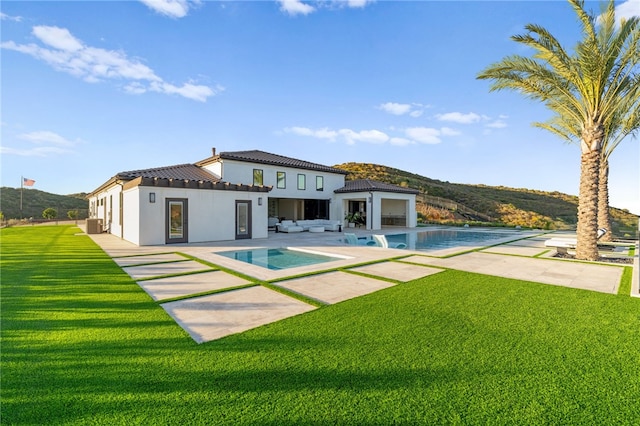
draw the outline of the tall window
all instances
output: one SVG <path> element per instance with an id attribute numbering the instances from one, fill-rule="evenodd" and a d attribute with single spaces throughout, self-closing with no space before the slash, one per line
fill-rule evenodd
<path id="1" fill-rule="evenodd" d="M 324 187 L 323 183 L 324 181 L 323 176 L 316 176 L 316 190 L 319 191 L 323 191 Z"/>
<path id="2" fill-rule="evenodd" d="M 298 190 L 305 190 L 306 188 L 306 176 L 303 174 L 299 174 L 297 175 L 298 179 Z"/>
<path id="3" fill-rule="evenodd" d="M 277 172 L 277 188 L 281 189 L 285 189 L 286 187 L 286 173 L 284 172 Z"/>
<path id="4" fill-rule="evenodd" d="M 263 185 L 263 170 L 261 169 L 253 169 L 253 185 Z"/>

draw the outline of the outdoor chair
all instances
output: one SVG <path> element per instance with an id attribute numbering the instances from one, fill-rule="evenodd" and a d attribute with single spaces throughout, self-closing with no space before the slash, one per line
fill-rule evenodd
<path id="1" fill-rule="evenodd" d="M 344 235 L 346 239 L 348 244 L 353 245 L 370 246 L 375 245 L 375 242 L 371 240 L 363 240 L 365 239 L 360 240 L 355 234 L 351 233 L 344 233 Z"/>
<path id="2" fill-rule="evenodd" d="M 373 238 L 377 246 L 384 248 L 390 248 L 403 249 L 407 247 L 408 246 L 404 243 L 397 243 L 389 242 L 386 237 L 385 235 L 373 235 Z"/>

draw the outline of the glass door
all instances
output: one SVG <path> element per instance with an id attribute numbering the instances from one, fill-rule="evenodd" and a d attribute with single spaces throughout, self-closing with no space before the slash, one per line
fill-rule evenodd
<path id="1" fill-rule="evenodd" d="M 166 237 L 165 239 L 167 244 L 174 243 L 181 243 L 188 242 L 188 215 L 187 211 L 188 201 L 187 199 L 172 199 L 170 198 L 166 200 Z"/>
<path id="2" fill-rule="evenodd" d="M 236 201 L 236 239 L 251 239 L 251 201 L 247 200 L 248 201 Z"/>

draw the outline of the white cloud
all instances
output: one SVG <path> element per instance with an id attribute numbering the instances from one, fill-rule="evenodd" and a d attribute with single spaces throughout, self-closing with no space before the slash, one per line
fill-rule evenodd
<path id="1" fill-rule="evenodd" d="M 407 114 L 412 117 L 416 118 L 422 116 L 424 112 L 424 109 L 430 107 L 417 103 L 413 103 L 409 104 L 403 103 L 388 102 L 386 103 L 380 104 L 377 108 L 390 114 L 401 116 Z"/>
<path id="2" fill-rule="evenodd" d="M 444 136 L 456 136 L 461 134 L 461 132 L 455 129 L 450 128 L 446 127 L 442 127 L 440 130 L 440 133 Z"/>
<path id="3" fill-rule="evenodd" d="M 153 70 L 138 60 L 128 58 L 126 53 L 87 46 L 71 34 L 67 29 L 49 26 L 35 26 L 32 33 L 47 47 L 32 44 L 21 45 L 11 41 L 0 43 L 0 47 L 27 54 L 48 64 L 58 71 L 66 72 L 91 83 L 97 83 L 105 80 L 124 81 L 123 89 L 126 93 L 139 94 L 151 91 L 167 94 L 176 94 L 186 98 L 202 102 L 224 90 L 223 86 L 210 87 L 189 82 L 179 86 L 168 83 L 155 74 Z"/>
<path id="4" fill-rule="evenodd" d="M 4 146 L 0 147 L 0 152 L 4 155 L 14 155 L 32 157 L 46 157 L 50 155 L 56 155 L 74 152 L 71 148 L 81 142 L 78 141 L 71 141 L 56 133 L 51 131 L 36 131 L 17 135 L 18 139 L 32 143 L 36 147 L 25 147 L 23 143 L 21 148 L 15 148 Z"/>
<path id="5" fill-rule="evenodd" d="M 22 17 L 20 16 L 11 16 L 6 14 L 2 12 L 0 12 L 0 20 L 7 20 L 16 22 L 20 22 L 22 21 Z"/>
<path id="6" fill-rule="evenodd" d="M 373 2 L 373 0 L 347 0 L 348 7 L 353 8 L 363 8 L 368 4 Z"/>
<path id="7" fill-rule="evenodd" d="M 380 104 L 378 108 L 384 111 L 394 115 L 402 115 L 407 113 L 411 111 L 412 106 L 409 104 L 402 104 L 390 102 L 386 102 L 388 103 Z"/>
<path id="8" fill-rule="evenodd" d="M 163 15 L 173 18 L 180 18 L 185 17 L 188 13 L 192 3 L 199 4 L 199 1 L 177 0 L 138 0 L 153 10 Z"/>
<path id="9" fill-rule="evenodd" d="M 412 144 L 416 144 L 414 143 L 416 142 L 409 139 L 397 137 L 392 137 L 389 141 L 391 145 L 398 146 L 404 146 Z"/>
<path id="10" fill-rule="evenodd" d="M 82 43 L 75 38 L 67 29 L 63 28 L 47 26 L 37 26 L 33 28 L 32 33 L 45 44 L 57 49 L 70 52 L 74 52 L 83 49 Z"/>
<path id="11" fill-rule="evenodd" d="M 628 19 L 632 17 L 640 17 L 640 0 L 630 0 L 625 2 L 620 3 L 615 7 L 615 11 L 616 17 L 619 22 L 621 18 Z"/>
<path id="12" fill-rule="evenodd" d="M 333 131 L 326 128 L 315 130 L 303 127 L 292 127 L 290 128 L 285 128 L 283 132 L 291 133 L 303 136 L 309 136 L 314 137 L 320 139 L 326 139 L 334 142 L 338 134 L 336 131 Z"/>
<path id="13" fill-rule="evenodd" d="M 278 3 L 280 3 L 280 10 L 292 16 L 299 15 L 297 14 L 307 15 L 311 13 L 316 11 L 316 8 L 299 0 L 278 0 Z"/>
<path id="14" fill-rule="evenodd" d="M 427 144 L 437 144 L 441 143 L 440 134 L 441 136 L 441 131 L 437 129 L 432 128 L 420 127 L 414 127 L 405 129 L 405 134 L 410 138 L 420 143 Z"/>
<path id="15" fill-rule="evenodd" d="M 626 20 L 632 17 L 640 17 L 640 0 L 629 0 L 625 2 L 620 2 L 615 8 L 615 17 L 618 25 L 622 19 Z M 602 14 L 596 18 L 596 23 L 600 25 Z"/>
<path id="16" fill-rule="evenodd" d="M 33 157 L 46 157 L 52 154 L 61 154 L 70 152 L 71 151 L 58 147 L 39 147 L 28 149 L 17 149 L 9 147 L 1 146 L 0 149 L 0 153 L 4 155 L 15 155 Z"/>
<path id="17" fill-rule="evenodd" d="M 507 127 L 507 123 L 503 120 L 498 119 L 487 124 L 486 123 L 486 127 L 490 128 L 494 128 L 498 129 L 499 128 L 503 128 Z"/>
<path id="18" fill-rule="evenodd" d="M 482 117 L 477 114 L 472 112 L 466 114 L 458 112 L 450 112 L 452 113 L 438 114 L 437 113 L 436 118 L 441 121 L 446 121 L 455 122 L 461 124 L 468 124 L 475 123 L 480 121 Z"/>
<path id="19" fill-rule="evenodd" d="M 357 132 L 350 129 L 341 129 L 338 133 L 344 137 L 348 145 L 352 145 L 358 142 L 364 142 L 369 143 L 380 144 L 389 141 L 389 136 L 385 133 L 378 130 L 365 130 Z"/>
<path id="20" fill-rule="evenodd" d="M 74 145 L 77 143 L 68 140 L 65 138 L 54 132 L 48 131 L 37 131 L 18 135 L 18 138 L 24 140 L 37 144 L 50 144 L 69 147 Z"/>
<path id="21" fill-rule="evenodd" d="M 315 130 L 307 127 L 287 127 L 282 130 L 286 133 L 326 140 L 333 142 L 339 140 L 349 145 L 354 145 L 358 143 L 383 144 L 388 143 L 394 146 L 405 146 L 419 143 L 424 144 L 438 144 L 442 142 L 441 137 L 456 136 L 462 133 L 449 127 L 443 127 L 439 129 L 423 127 L 397 128 L 393 127 L 387 128 L 392 132 L 401 134 L 391 135 L 376 129 L 356 131 L 348 128 L 344 128 L 337 131 L 327 128 L 323 128 Z"/>
<path id="22" fill-rule="evenodd" d="M 375 0 L 332 0 L 310 1 L 304 2 L 301 0 L 276 0 L 280 5 L 280 10 L 285 13 L 291 16 L 300 15 L 307 15 L 315 12 L 322 8 L 323 9 L 340 9 L 344 7 L 351 8 L 364 8 Z"/>

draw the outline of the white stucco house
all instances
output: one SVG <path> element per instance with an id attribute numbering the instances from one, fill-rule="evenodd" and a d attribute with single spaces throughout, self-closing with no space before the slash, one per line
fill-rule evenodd
<path id="1" fill-rule="evenodd" d="M 101 231 L 110 233 L 138 245 L 156 245 L 176 243 L 268 238 L 270 219 L 301 221 L 307 219 L 321 219 L 338 220 L 346 226 L 345 216 L 349 212 L 360 212 L 369 230 L 378 230 L 385 226 L 415 227 L 417 223 L 415 201 L 418 191 L 371 180 L 345 181 L 346 172 L 336 168 L 256 150 L 216 153 L 214 148 L 212 156 L 196 163 L 122 172 L 118 173 L 88 195 L 90 218 L 95 223 L 100 223 Z"/>

